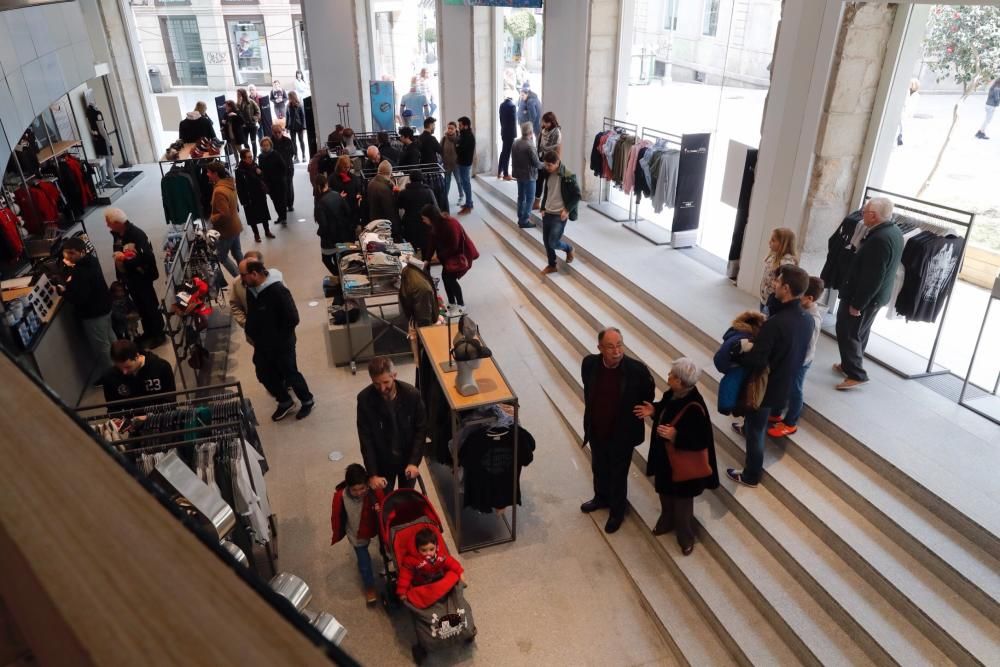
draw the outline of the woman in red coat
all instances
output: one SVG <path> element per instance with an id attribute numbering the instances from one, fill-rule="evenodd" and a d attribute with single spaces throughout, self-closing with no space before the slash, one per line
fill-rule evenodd
<path id="1" fill-rule="evenodd" d="M 421 211 L 421 221 L 430 228 L 423 256 L 427 263 L 424 269 L 429 271 L 431 258 L 436 253 L 442 267 L 442 280 L 449 303 L 450 314 L 464 314 L 464 298 L 458 281 L 466 274 L 475 259 L 479 257 L 478 251 L 457 219 L 440 211 L 434 204 L 428 204 Z"/>

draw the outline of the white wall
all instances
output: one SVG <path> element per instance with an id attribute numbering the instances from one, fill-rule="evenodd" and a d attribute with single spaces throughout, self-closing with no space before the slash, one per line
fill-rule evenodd
<path id="1" fill-rule="evenodd" d="M 589 156 L 589 146 L 585 148 L 585 109 L 587 105 L 587 75 L 590 4 L 572 0 L 548 0 L 544 6 L 544 27 L 543 92 L 542 103 L 543 111 L 554 111 L 562 127 L 563 141 L 562 157 L 568 168 L 579 176 L 585 169 L 584 155 Z M 608 52 L 612 58 L 617 49 L 611 48 Z"/>
<path id="2" fill-rule="evenodd" d="M 439 5 L 438 25 L 439 77 L 441 92 L 441 109 L 437 112 L 438 118 L 456 119 L 462 116 L 474 117 L 475 90 L 473 64 L 474 60 L 473 41 L 474 28 L 472 7 L 449 5 Z M 484 144 L 490 140 L 489 135 L 482 132 L 483 128 L 473 127 L 477 137 L 477 144 Z M 485 77 L 489 77 L 489 72 L 484 72 Z"/>
<path id="3" fill-rule="evenodd" d="M 325 138 L 338 122 L 338 103 L 350 103 L 351 122 L 356 130 L 366 128 L 370 123 L 364 116 L 363 94 L 367 94 L 367 85 L 362 76 L 357 28 L 356 11 L 364 11 L 352 0 L 302 0 L 302 11 L 309 35 L 308 45 L 310 60 L 313 64 L 311 85 L 314 112 L 317 125 L 317 135 L 321 144 L 325 142 Z"/>
<path id="4" fill-rule="evenodd" d="M 13 146 L 36 116 L 68 91 L 94 76 L 94 59 L 88 33 L 80 28 L 84 23 L 78 2 L 71 2 L 0 12 L 0 64 L 4 76 L 0 84 L 0 121 L 9 144 Z M 6 147 L 0 158 L 9 157 Z"/>

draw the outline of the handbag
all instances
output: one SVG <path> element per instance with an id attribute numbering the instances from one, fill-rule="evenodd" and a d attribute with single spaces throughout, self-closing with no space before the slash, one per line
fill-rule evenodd
<path id="1" fill-rule="evenodd" d="M 667 456 L 671 467 L 671 481 L 676 482 L 682 482 L 712 476 L 712 469 L 710 465 L 708 448 L 694 451 L 682 450 L 677 449 L 671 441 L 666 441 Z M 697 403 L 689 403 L 670 421 L 669 426 L 674 427 L 690 407 L 695 406 L 704 414 L 702 407 Z"/>

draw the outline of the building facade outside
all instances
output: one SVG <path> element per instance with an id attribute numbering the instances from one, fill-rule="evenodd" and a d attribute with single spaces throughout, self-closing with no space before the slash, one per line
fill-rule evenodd
<path id="1" fill-rule="evenodd" d="M 287 0 L 130 0 L 146 68 L 159 70 L 160 88 L 164 92 L 179 88 L 203 88 L 220 94 L 252 83 L 267 90 L 275 79 L 279 79 L 286 90 L 294 89 L 295 72 L 300 69 L 308 77 L 309 65 L 301 5 Z M 158 93 L 155 81 L 152 89 Z"/>

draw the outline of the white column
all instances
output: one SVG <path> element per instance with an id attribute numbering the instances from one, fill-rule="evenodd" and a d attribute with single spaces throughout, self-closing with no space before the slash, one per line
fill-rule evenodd
<path id="1" fill-rule="evenodd" d="M 474 30 L 473 7 L 438 4 L 438 31 L 439 81 L 441 96 L 440 108 L 437 113 L 439 119 L 457 120 L 460 116 L 467 116 L 473 119 L 475 112 L 474 53 L 473 44 Z M 474 127 L 478 146 L 485 143 L 488 137 L 482 133 L 488 128 Z"/>
<path id="2" fill-rule="evenodd" d="M 586 168 L 585 155 L 589 155 L 589 147 L 585 147 L 585 112 L 591 92 L 587 90 L 588 48 L 589 44 L 591 4 L 574 0 L 547 0 L 544 7 L 543 70 L 542 103 L 543 111 L 553 111 L 559 120 L 563 138 L 562 159 L 569 169 L 579 176 Z M 608 58 L 614 59 L 615 48 L 607 49 Z"/>
<path id="3" fill-rule="evenodd" d="M 749 220 L 745 235 L 738 286 L 745 291 L 755 293 L 761 277 L 762 264 L 771 230 L 778 227 L 789 227 L 798 233 L 802 229 L 806 198 L 811 178 L 813 158 L 843 9 L 841 2 L 785 2 L 774 59 L 772 78 L 767 100 Z"/>
<path id="4" fill-rule="evenodd" d="M 369 119 L 365 118 L 365 105 L 363 100 L 367 93 L 367 73 L 362 71 L 360 60 L 368 59 L 367 42 L 365 38 L 365 51 L 361 51 L 358 34 L 359 19 L 367 17 L 358 16 L 357 12 L 363 12 L 363 3 L 360 7 L 352 0 L 302 0 L 302 11 L 309 37 L 308 43 L 309 55 L 312 66 L 312 97 L 318 136 L 321 143 L 338 122 L 338 103 L 350 103 L 351 122 L 357 130 L 369 127 Z"/>

